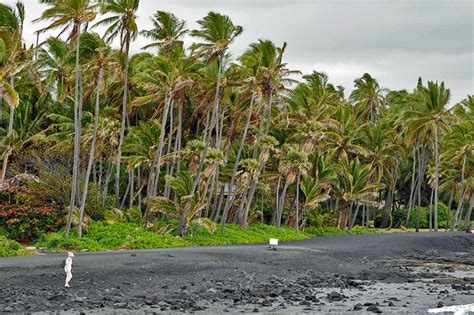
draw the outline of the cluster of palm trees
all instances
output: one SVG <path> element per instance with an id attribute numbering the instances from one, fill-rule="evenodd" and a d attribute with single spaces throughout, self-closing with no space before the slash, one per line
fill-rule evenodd
<path id="1" fill-rule="evenodd" d="M 279 226 L 283 224 L 299 228 L 305 225 L 311 213 L 329 212 L 339 228 L 351 228 L 356 222 L 365 225 L 380 216 L 380 226 L 390 226 L 392 210 L 400 208 L 408 209 L 405 225 L 409 225 L 411 210 L 430 205 L 430 228 L 438 230 L 438 203 L 441 199 L 455 208 L 451 229 L 459 228 L 462 214 L 469 224 L 474 200 L 474 98 L 470 96 L 449 109 L 450 91 L 441 83 L 419 81 L 413 92 L 385 90 L 367 73 L 354 81 L 354 90 L 347 98 L 342 87 L 331 84 L 325 73 L 313 72 L 295 81 L 298 71 L 290 70 L 283 61 L 286 43 L 279 47 L 267 39 L 255 42 L 238 58 L 232 59 L 227 49 L 244 30 L 227 16 L 211 11 L 198 22 L 198 29 L 188 31 L 185 22 L 171 13 L 159 11 L 152 17 L 152 29 L 139 31 L 137 24 L 138 0 L 41 0 L 49 6 L 39 18 L 49 24 L 37 32 L 38 40 L 45 31 L 56 35 L 27 48 L 22 40 L 24 9 L 20 2 L 15 8 L 0 4 L 0 96 L 2 133 L 2 179 L 26 168 L 37 173 L 62 162 L 70 171 L 72 184 L 66 231 L 70 230 L 74 208 L 79 212 L 78 233 L 81 237 L 90 181 L 98 185 L 97 199 L 103 204 L 112 194 L 118 209 L 135 207 L 142 211 L 145 227 L 157 216 L 179 218 L 178 235 L 184 235 L 191 221 L 211 227 L 234 222 L 245 228 L 250 221 L 261 220 Z M 131 44 L 140 34 L 151 40 L 143 52 L 130 54 Z M 93 32 L 96 25 L 107 26 L 103 36 Z M 182 40 L 187 33 L 194 41 L 188 48 Z M 112 49 L 111 42 L 119 39 L 119 49 Z"/>

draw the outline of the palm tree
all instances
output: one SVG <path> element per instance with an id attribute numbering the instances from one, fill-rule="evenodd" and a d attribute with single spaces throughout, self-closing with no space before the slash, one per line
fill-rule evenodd
<path id="1" fill-rule="evenodd" d="M 99 120 L 100 100 L 101 91 L 104 74 L 104 68 L 107 66 L 112 66 L 113 62 L 110 57 L 110 53 L 107 48 L 105 42 L 101 40 L 99 36 L 95 34 L 85 33 L 82 36 L 82 56 L 90 58 L 87 69 L 97 76 L 96 81 L 96 94 L 94 116 L 93 131 L 89 154 L 89 158 L 86 171 L 83 188 L 83 192 L 81 198 L 81 202 L 79 210 L 79 218 L 77 227 L 78 229 L 78 236 L 82 238 L 82 226 L 84 215 L 84 211 L 88 193 L 88 188 L 90 176 L 95 156 L 96 145 Z"/>
<path id="2" fill-rule="evenodd" d="M 229 46 L 234 40 L 238 36 L 243 32 L 242 26 L 234 25 L 229 17 L 215 12 L 210 12 L 203 19 L 198 21 L 200 28 L 192 31 L 190 35 L 203 41 L 191 45 L 191 50 L 198 55 L 207 57 L 209 61 L 217 59 L 218 68 L 212 114 L 210 122 L 206 127 L 204 136 L 205 146 L 196 175 L 194 179 L 193 192 L 197 189 L 201 173 L 209 145 L 211 135 L 213 130 L 219 131 L 218 121 L 219 115 L 219 110 L 218 106 L 219 102 L 221 79 L 221 75 L 223 71 L 223 66 L 224 56 Z M 215 143 L 219 143 L 218 138 Z"/>
<path id="3" fill-rule="evenodd" d="M 350 96 L 350 100 L 355 104 L 356 109 L 361 113 L 363 117 L 367 117 L 370 122 L 374 123 L 380 114 L 381 108 L 385 102 L 383 93 L 387 90 L 380 88 L 380 87 L 376 79 L 369 74 L 365 72 L 362 77 L 355 80 L 354 83 L 355 88 L 352 92 Z"/>
<path id="4" fill-rule="evenodd" d="M 11 137 L 13 132 L 14 109 L 19 105 L 19 97 L 14 87 L 14 73 L 20 68 L 15 64 L 18 52 L 21 48 L 21 39 L 24 16 L 24 8 L 22 3 L 17 3 L 16 9 L 0 3 L 0 15 L 1 19 L 0 24 L 0 97 L 6 101 L 9 106 L 9 121 L 7 137 Z M 7 148 L 3 157 L 3 163 L 1 176 L 1 180 L 4 180 L 11 148 Z M 8 75 L 11 82 L 3 82 Z M 1 98 L 0 103 L 1 106 Z"/>
<path id="5" fill-rule="evenodd" d="M 465 122 L 460 123 L 452 126 L 452 132 L 446 136 L 447 148 L 445 152 L 441 156 L 442 159 L 447 159 L 450 166 L 457 166 L 455 174 L 456 179 L 460 178 L 458 196 L 457 207 L 451 227 L 451 231 L 459 226 L 459 216 L 463 203 L 463 199 L 465 196 L 466 176 L 465 178 L 466 170 L 466 165 L 469 174 L 469 161 L 472 161 L 474 150 L 474 130 L 469 128 L 469 124 Z M 448 180 L 446 184 L 452 187 L 458 184 Z"/>
<path id="6" fill-rule="evenodd" d="M 300 147 L 286 145 L 283 149 L 284 152 L 281 158 L 278 166 L 278 170 L 285 179 L 285 181 L 282 192 L 274 216 L 274 223 L 276 226 L 280 226 L 284 206 L 285 198 L 289 185 L 296 181 L 296 189 L 297 195 L 300 188 L 299 185 L 301 175 L 306 175 L 310 166 L 308 160 L 308 156 Z M 299 210 L 297 207 L 295 227 L 298 228 L 298 222 Z"/>
<path id="7" fill-rule="evenodd" d="M 357 158 L 349 162 L 343 159 L 340 160 L 336 166 L 337 174 L 336 183 L 333 187 L 334 193 L 341 200 L 341 206 L 340 215 L 338 221 L 338 228 L 346 228 L 349 219 L 349 207 L 356 203 L 360 204 L 377 205 L 377 203 L 373 200 L 378 196 L 378 192 L 382 185 L 371 183 L 371 178 L 373 174 L 372 166 L 370 164 L 362 165 Z"/>
<path id="8" fill-rule="evenodd" d="M 174 54 L 172 54 L 168 57 L 160 56 L 144 59 L 138 67 L 143 70 L 133 79 L 139 86 L 149 94 L 136 97 L 133 104 L 137 106 L 158 102 L 160 105 L 163 101 L 163 109 L 161 127 L 163 131 L 160 136 L 160 141 L 156 150 L 154 162 L 150 171 L 147 187 L 147 192 L 148 200 L 155 196 L 159 179 L 161 167 L 161 160 L 163 151 L 165 136 L 165 129 L 171 104 L 180 94 L 180 92 L 193 83 L 192 74 L 195 70 L 196 65 L 189 60 L 181 49 Z M 147 201 L 147 213 L 150 208 L 150 201 Z M 147 215 L 145 214 L 145 223 L 147 220 Z M 170 121 L 174 118 L 170 116 Z"/>
<path id="9" fill-rule="evenodd" d="M 79 60 L 80 54 L 80 40 L 81 28 L 84 23 L 85 27 L 90 22 L 95 19 L 96 13 L 90 0 L 59 0 L 52 2 L 48 2 L 49 8 L 44 11 L 38 20 L 51 20 L 50 24 L 37 32 L 44 32 L 62 27 L 61 34 L 71 28 L 68 39 L 71 43 L 75 42 L 76 47 L 75 66 L 74 110 L 74 127 L 75 132 L 73 173 L 70 204 L 66 228 L 66 236 L 68 236 L 71 225 L 72 216 L 75 208 L 75 203 L 77 186 L 79 175 L 80 141 L 80 118 L 81 116 L 79 100 L 80 96 L 79 89 L 81 73 Z"/>
<path id="10" fill-rule="evenodd" d="M 171 13 L 162 11 L 157 11 L 151 19 L 153 26 L 153 28 L 149 30 L 144 30 L 139 33 L 146 37 L 154 41 L 153 42 L 143 47 L 143 49 L 153 48 L 157 47 L 164 50 L 168 56 L 169 55 L 174 46 L 177 45 L 183 46 L 183 43 L 181 39 L 188 31 L 186 28 L 186 24 L 184 20 L 181 20 Z"/>
<path id="11" fill-rule="evenodd" d="M 438 208 L 439 176 L 439 131 L 449 130 L 447 111 L 445 107 L 448 103 L 450 98 L 450 90 L 445 88 L 444 82 L 440 84 L 429 81 L 427 87 L 419 85 L 416 92 L 416 96 L 414 108 L 406 111 L 405 115 L 407 123 L 411 133 L 415 134 L 420 133 L 427 133 L 433 135 L 434 139 L 434 162 L 435 166 L 434 191 L 434 230 L 438 232 Z"/>
<path id="12" fill-rule="evenodd" d="M 70 66 L 71 59 L 70 57 L 68 43 L 58 38 L 50 37 L 39 51 L 38 60 L 41 75 L 45 78 L 47 85 L 53 87 L 58 101 L 62 103 L 70 92 L 69 77 L 71 71 Z"/>
<path id="13" fill-rule="evenodd" d="M 260 111 L 260 119 L 257 136 L 257 143 L 261 137 L 268 136 L 272 119 L 272 103 L 275 101 L 274 96 L 279 96 L 288 92 L 286 85 L 295 83 L 296 81 L 288 77 L 300 73 L 299 71 L 293 71 L 288 69 L 286 63 L 283 62 L 283 57 L 287 44 L 283 43 L 282 47 L 276 47 L 274 43 L 269 40 L 259 40 L 259 42 L 251 44 L 249 49 L 241 56 L 240 60 L 243 66 L 251 70 L 252 76 L 256 78 L 256 84 L 262 96 L 267 99 L 267 104 L 263 105 Z M 259 169 L 255 178 L 247 190 L 245 211 L 249 211 L 256 190 L 259 177 L 266 165 L 260 164 Z M 257 158 L 260 148 L 259 146 L 255 146 L 253 152 L 253 158 Z"/>
<path id="14" fill-rule="evenodd" d="M 136 21 L 137 17 L 136 14 L 139 4 L 139 0 L 105 0 L 102 10 L 103 12 L 111 15 L 98 22 L 95 26 L 102 25 L 108 25 L 104 37 L 109 44 L 115 37 L 119 37 L 120 43 L 120 49 L 123 53 L 125 58 L 124 65 L 124 73 L 123 92 L 121 116 L 121 127 L 119 141 L 117 149 L 115 181 L 115 195 L 117 207 L 120 207 L 120 181 L 121 167 L 122 147 L 125 135 L 128 98 L 129 82 L 129 55 L 130 45 L 136 38 L 138 34 L 138 27 Z"/>

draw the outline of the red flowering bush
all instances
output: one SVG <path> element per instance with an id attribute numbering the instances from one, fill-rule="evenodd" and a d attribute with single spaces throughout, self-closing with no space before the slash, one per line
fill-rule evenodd
<path id="1" fill-rule="evenodd" d="M 8 234 L 10 238 L 14 238 L 21 242 L 25 243 L 37 237 L 40 232 L 45 232 L 54 231 L 60 228 L 64 221 L 62 212 L 52 203 L 45 203 L 42 198 L 38 198 L 42 193 L 41 189 L 27 187 L 26 183 L 21 182 L 9 186 L 8 188 L 1 191 L 0 202 L 0 225 Z"/>

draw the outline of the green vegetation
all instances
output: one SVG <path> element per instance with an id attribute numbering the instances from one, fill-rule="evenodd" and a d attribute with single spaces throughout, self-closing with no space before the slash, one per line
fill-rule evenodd
<path id="1" fill-rule="evenodd" d="M 341 230 L 336 228 L 310 228 L 298 232 L 291 228 L 285 227 L 278 228 L 264 224 L 252 224 L 245 230 L 234 224 L 229 224 L 224 233 L 219 229 L 212 233 L 203 228 L 197 227 L 192 235 L 188 235 L 184 237 L 177 237 L 170 233 L 160 234 L 140 227 L 133 223 L 118 223 L 111 225 L 101 222 L 94 222 L 82 238 L 78 238 L 74 232 L 66 239 L 63 231 L 41 235 L 35 246 L 58 250 L 77 250 L 100 251 L 111 249 L 138 249 L 195 246 L 204 246 L 267 243 L 270 238 L 277 238 L 281 241 L 301 240 L 317 236 L 330 236 L 354 234 L 364 234 L 377 233 L 375 229 L 356 227 L 350 231 Z"/>
<path id="2" fill-rule="evenodd" d="M 20 256 L 29 255 L 30 251 L 26 250 L 23 246 L 15 241 L 7 239 L 4 235 L 0 235 L 0 257 L 16 256 Z"/>
<path id="3" fill-rule="evenodd" d="M 36 241 L 50 248 L 100 250 L 110 248 L 143 248 L 264 242 L 271 236 L 286 240 L 363 231 L 354 226 L 385 228 L 421 228 L 458 230 L 471 224 L 474 201 L 474 98 L 471 94 L 457 104 L 450 103 L 451 92 L 443 82 L 418 80 L 411 90 L 387 90 L 370 74 L 361 72 L 350 95 L 319 71 L 303 74 L 284 63 L 287 44 L 260 39 L 234 59 L 228 48 L 239 40 L 243 27 L 234 23 L 229 16 L 212 11 L 198 21 L 196 29 L 189 30 L 185 22 L 169 12 L 155 12 L 151 30 L 139 30 L 137 22 L 138 0 L 58 0 L 43 1 L 45 8 L 39 19 L 47 24 L 37 32 L 40 45 L 29 47 L 24 43 L 23 26 L 25 11 L 21 2 L 14 6 L 0 4 L 0 189 L 0 228 L 9 238 L 24 244 Z M 131 53 L 130 48 L 139 35 L 148 39 L 143 52 Z M 93 33 L 93 25 L 107 26 L 104 34 Z"/>

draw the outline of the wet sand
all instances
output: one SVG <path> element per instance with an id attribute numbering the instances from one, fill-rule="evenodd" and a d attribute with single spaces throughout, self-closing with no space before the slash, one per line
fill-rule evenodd
<path id="1" fill-rule="evenodd" d="M 310 313 L 426 313 L 428 309 L 444 306 L 474 303 L 474 235 L 462 233 L 390 233 L 390 234 L 320 237 L 309 240 L 285 243 L 273 250 L 266 245 L 204 247 L 127 251 L 115 251 L 99 253 L 77 253 L 73 263 L 72 288 L 63 288 L 65 276 L 60 264 L 65 254 L 47 254 L 31 257 L 0 258 L 0 312 L 50 312 L 79 313 L 140 314 L 185 312 L 202 313 L 268 313 L 275 314 Z"/>

